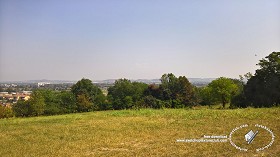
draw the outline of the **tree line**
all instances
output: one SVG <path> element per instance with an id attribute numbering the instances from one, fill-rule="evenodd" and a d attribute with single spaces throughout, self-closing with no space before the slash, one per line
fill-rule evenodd
<path id="1" fill-rule="evenodd" d="M 24 101 L 22 100 L 13 105 L 11 109 L 0 106 L 0 118 L 14 116 L 21 117 L 63 114 L 67 113 L 84 112 L 102 110 L 114 110 L 129 109 L 152 108 L 156 109 L 165 108 L 190 108 L 197 105 L 207 105 L 220 104 L 224 109 L 226 104 L 230 104 L 230 108 L 261 107 L 267 107 L 278 106 L 280 103 L 280 52 L 273 52 L 258 63 L 261 69 L 257 69 L 254 75 L 249 73 L 236 79 L 221 77 L 214 80 L 205 87 L 196 87 L 191 84 L 185 76 L 181 76 L 177 77 L 171 73 L 162 75 L 161 80 L 161 84 L 148 84 L 137 82 L 133 82 L 127 79 L 122 79 L 116 80 L 114 85 L 108 88 L 108 94 L 106 97 L 99 88 L 93 84 L 91 80 L 83 78 L 71 87 L 71 91 L 64 91 L 60 92 L 48 89 L 39 89 L 32 92 L 30 100 Z"/>

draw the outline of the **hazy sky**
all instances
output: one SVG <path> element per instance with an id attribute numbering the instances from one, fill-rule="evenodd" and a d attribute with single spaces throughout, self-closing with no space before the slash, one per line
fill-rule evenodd
<path id="1" fill-rule="evenodd" d="M 244 74 L 248 72 L 254 72 L 257 68 L 258 60 L 266 56 L 273 51 L 280 51 L 280 0 L 167 0 L 0 0 L 0 81 L 8 81 L 38 79 L 48 79 L 77 80 L 83 77 L 95 80 L 105 79 L 122 78 L 136 79 L 141 78 L 160 78 L 163 73 L 173 73 L 177 76 L 182 75 L 189 77 L 218 77 L 223 76 L 237 78 L 239 74 Z"/>

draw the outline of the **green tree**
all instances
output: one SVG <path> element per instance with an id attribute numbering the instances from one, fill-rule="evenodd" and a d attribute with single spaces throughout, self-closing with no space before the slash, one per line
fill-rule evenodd
<path id="1" fill-rule="evenodd" d="M 245 86 L 244 91 L 248 106 L 251 105 L 255 107 L 269 107 L 280 104 L 280 52 L 273 52 L 267 56 L 263 59 L 259 61 L 257 65 L 261 66 L 259 67 L 261 68 L 256 70 L 255 75 L 250 78 Z"/>
<path id="2" fill-rule="evenodd" d="M 59 96 L 60 92 L 48 89 L 37 89 L 36 92 L 38 92 L 43 96 L 45 104 L 44 115 L 54 115 L 63 113 L 62 109 L 59 103 Z"/>
<path id="3" fill-rule="evenodd" d="M 233 79 L 233 82 L 237 85 L 238 89 L 236 93 L 232 96 L 231 101 L 230 108 L 234 108 L 238 107 L 239 108 L 243 108 L 247 107 L 246 98 L 244 92 L 244 86 L 245 82 L 243 78 L 241 77 L 240 76 L 240 80 L 236 79 Z M 250 77 L 250 73 L 248 73 L 244 75 L 247 81 Z"/>
<path id="4" fill-rule="evenodd" d="M 178 91 L 176 95 L 176 99 L 180 101 L 179 102 L 183 103 L 186 106 L 192 106 L 196 105 L 197 101 L 197 99 L 194 92 L 194 87 L 192 85 L 185 76 L 179 76 L 178 80 L 179 88 L 178 86 Z"/>
<path id="5" fill-rule="evenodd" d="M 46 106 L 44 97 L 43 96 L 40 92 L 41 91 L 34 90 L 31 95 L 29 100 L 26 101 L 20 100 L 15 104 L 14 104 L 12 108 L 16 116 L 22 116 L 20 117 L 31 116 L 38 116 L 43 114 L 45 110 L 45 106 Z"/>
<path id="6" fill-rule="evenodd" d="M 215 101 L 217 100 L 213 99 L 215 97 L 212 97 L 212 88 L 211 88 L 207 86 L 206 87 L 202 87 L 198 88 L 197 89 L 198 94 L 197 92 L 198 98 L 199 100 L 201 105 L 208 105 L 209 107 L 215 103 L 216 103 Z"/>
<path id="7" fill-rule="evenodd" d="M 79 94 L 81 95 L 78 95 L 77 100 L 77 110 L 80 112 L 86 112 L 90 111 L 93 107 L 93 105 L 89 98 L 88 99 L 87 95 L 83 94 Z"/>
<path id="8" fill-rule="evenodd" d="M 222 77 L 221 77 L 217 79 L 212 81 L 208 86 L 209 87 L 211 92 L 211 96 L 212 96 L 214 101 L 217 102 L 222 103 L 223 108 L 225 108 L 225 104 L 230 102 L 231 98 L 238 92 L 238 87 L 234 82 L 233 80 L 228 78 Z"/>
<path id="9" fill-rule="evenodd" d="M 166 74 L 162 75 L 161 79 L 161 83 L 159 87 L 160 99 L 167 102 L 171 103 L 171 107 L 174 108 L 176 108 L 184 106 L 184 107 L 188 106 L 192 106 L 196 104 L 197 102 L 195 95 L 193 86 L 191 84 L 185 76 L 179 76 L 179 78 L 177 78 L 174 74 L 170 73 L 168 74 Z"/>
<path id="10" fill-rule="evenodd" d="M 144 91 L 147 89 L 148 85 L 143 83 L 135 82 L 132 83 L 130 80 L 126 79 L 118 79 L 120 80 L 116 80 L 114 86 L 110 87 L 108 90 L 108 95 L 109 101 L 113 104 L 113 108 L 116 109 L 125 109 L 132 108 L 132 107 L 136 102 L 141 100 L 144 95 Z"/>
<path id="11" fill-rule="evenodd" d="M 92 106 L 87 109 L 97 110 L 99 106 L 103 104 L 105 99 L 104 100 L 104 96 L 102 92 L 98 87 L 93 84 L 91 80 L 83 78 L 74 85 L 72 86 L 71 91 L 73 92 L 77 99 L 78 101 L 78 96 L 81 95 L 85 95 L 82 97 L 85 97 L 90 101 L 93 106 Z"/>
<path id="12" fill-rule="evenodd" d="M 27 101 L 21 100 L 20 100 L 15 104 L 13 105 L 12 109 L 15 114 L 16 117 L 24 117 L 29 116 L 30 105 Z"/>
<path id="13" fill-rule="evenodd" d="M 144 94 L 146 96 L 153 96 L 155 98 L 160 99 L 161 97 L 161 91 L 159 87 L 160 86 L 155 84 L 151 84 L 145 89 Z"/>
<path id="14" fill-rule="evenodd" d="M 170 73 L 168 74 L 163 74 L 161 78 L 160 91 L 161 89 L 161 96 L 162 100 L 172 100 L 176 99 L 176 95 L 178 90 L 179 90 L 178 78 L 176 78 L 174 74 Z"/>
<path id="15" fill-rule="evenodd" d="M 71 92 L 66 91 L 62 91 L 59 95 L 59 104 L 61 108 L 63 113 L 73 113 L 77 111 L 77 101 L 75 95 Z"/>
<path id="16" fill-rule="evenodd" d="M 14 115 L 14 114 L 13 110 L 9 107 L 4 106 L 0 105 L 0 118 L 7 118 L 15 116 Z"/>
<path id="17" fill-rule="evenodd" d="M 33 91 L 33 93 L 32 93 L 30 98 L 26 103 L 30 104 L 29 113 L 30 116 L 38 116 L 43 114 L 45 109 L 46 103 L 45 105 L 45 100 L 43 96 L 40 92 L 41 91 Z"/>

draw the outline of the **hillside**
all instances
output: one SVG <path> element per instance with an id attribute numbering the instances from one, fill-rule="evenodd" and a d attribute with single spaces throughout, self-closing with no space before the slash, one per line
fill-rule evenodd
<path id="1" fill-rule="evenodd" d="M 280 108 L 269 108 L 255 109 L 249 108 L 247 109 L 223 110 L 200 109 L 196 110 L 174 109 L 150 110 L 149 109 L 139 110 L 104 111 L 43 117 L 22 118 L 0 119 L 0 153 L 2 157 L 9 156 L 280 156 L 280 144 L 279 139 L 280 131 Z M 199 139 L 207 135 L 223 135 L 228 137 L 233 129 L 246 123 L 250 127 L 240 129 L 233 134 L 232 140 L 237 146 L 248 148 L 247 152 L 241 151 L 232 146 L 229 141 L 212 143 L 208 142 L 199 143 L 177 142 L 177 140 L 186 139 Z M 263 151 L 257 152 L 254 149 L 268 144 L 271 138 L 270 134 L 263 129 L 257 128 L 259 132 L 255 139 L 249 146 L 243 138 L 246 133 L 251 130 L 256 131 L 255 123 L 268 127 L 275 134 L 275 139 L 272 145 Z"/>

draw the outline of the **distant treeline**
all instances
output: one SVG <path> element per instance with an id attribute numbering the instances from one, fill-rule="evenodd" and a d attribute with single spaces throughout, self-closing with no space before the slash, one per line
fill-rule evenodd
<path id="1" fill-rule="evenodd" d="M 261 107 L 270 107 L 280 105 L 280 52 L 273 52 L 258 63 L 261 68 L 256 71 L 254 75 L 248 73 L 238 79 L 233 79 L 221 77 L 213 81 L 205 87 L 196 87 L 191 84 L 185 76 L 181 76 L 177 77 L 171 73 L 162 75 L 160 85 L 135 82 L 125 79 L 120 79 L 115 82 L 114 86 L 108 88 L 108 94 L 106 97 L 99 88 L 93 84 L 91 80 L 83 78 L 71 87 L 71 91 L 58 91 L 47 89 L 40 89 L 33 91 L 30 99 L 26 101 L 19 101 L 10 108 L 6 107 L 0 106 L 0 117 L 2 118 L 15 116 L 19 117 L 23 117 L 45 115 L 52 115 L 69 113 L 95 111 L 100 110 L 114 110 L 129 109 L 152 108 L 156 109 L 165 108 L 190 108 L 197 105 L 207 105 L 220 104 L 224 109 L 226 104 L 230 103 L 230 108 Z"/>

